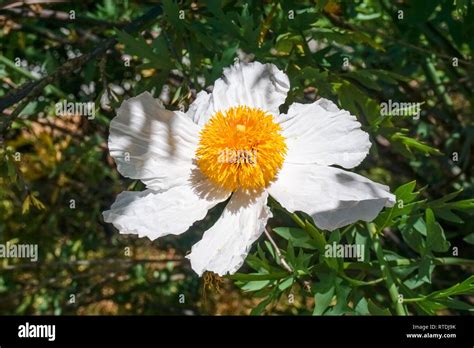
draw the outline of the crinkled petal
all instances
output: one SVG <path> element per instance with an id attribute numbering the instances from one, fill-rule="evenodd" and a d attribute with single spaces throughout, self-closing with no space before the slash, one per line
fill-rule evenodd
<path id="1" fill-rule="evenodd" d="M 284 207 L 291 212 L 302 211 L 312 216 L 316 225 L 321 229 L 332 230 L 355 222 L 359 220 L 372 221 L 385 206 L 393 206 L 396 197 L 389 192 L 389 187 L 374 182 L 362 176 L 336 168 L 316 165 L 302 165 L 285 163 L 276 180 L 267 191 Z"/>
<path id="2" fill-rule="evenodd" d="M 204 233 L 202 240 L 192 247 L 192 252 L 187 256 L 191 261 L 192 268 L 197 274 L 201 275 L 206 271 L 211 271 L 220 275 L 231 274 L 235 273 L 242 265 L 253 243 L 261 234 L 264 230 L 267 220 L 271 217 L 271 213 L 269 209 L 266 205 L 268 194 L 264 192 L 257 195 L 250 195 L 241 191 L 238 191 L 233 194 L 222 215 L 214 225 Z"/>
<path id="3" fill-rule="evenodd" d="M 196 96 L 195 100 L 189 107 L 188 111 L 186 112 L 187 116 L 191 118 L 195 124 L 202 126 L 206 123 L 211 116 L 213 112 L 211 108 L 211 94 L 204 91 L 200 91 Z"/>
<path id="4" fill-rule="evenodd" d="M 131 98 L 123 102 L 117 112 L 117 116 L 111 121 L 109 140 L 108 144 L 111 156 L 116 160 L 118 170 L 123 176 L 142 180 L 150 188 L 157 190 L 165 190 L 174 186 L 184 184 L 188 178 L 193 167 L 193 160 L 198 141 L 199 127 L 183 113 L 169 111 L 163 108 L 149 93 L 145 92 L 136 97 Z"/>
<path id="5" fill-rule="evenodd" d="M 366 156 L 371 146 L 368 134 L 361 129 L 361 125 L 356 118 L 347 111 L 339 109 L 334 103 L 329 100 L 323 98 L 311 104 L 294 103 L 290 107 L 287 114 L 280 116 L 279 121 L 282 128 L 282 134 L 286 139 L 288 150 L 286 159 L 289 163 L 304 164 L 312 163 L 322 165 L 339 165 L 345 168 L 352 168 L 358 165 Z"/>
<path id="6" fill-rule="evenodd" d="M 103 212 L 104 221 L 113 224 L 122 234 L 136 234 L 140 237 L 147 237 L 151 240 L 170 234 L 178 235 L 186 231 L 196 221 L 202 220 L 206 215 L 209 209 L 230 196 L 230 192 L 216 187 L 200 174 L 195 174 L 186 185 L 175 186 L 164 192 L 158 192 L 148 189 L 141 192 L 126 191 L 119 194 L 115 202 L 108 211 Z"/>
<path id="7" fill-rule="evenodd" d="M 284 103 L 289 89 L 289 80 L 287 76 L 273 64 L 262 64 L 258 62 L 251 63 L 237 63 L 230 67 L 224 69 L 223 77 L 215 81 L 212 93 L 200 92 L 194 102 L 190 107 L 187 113 L 196 123 L 202 126 L 208 121 L 210 117 L 218 111 L 223 111 L 231 107 L 242 105 L 258 108 L 271 113 L 276 117 L 279 113 L 279 106 Z"/>

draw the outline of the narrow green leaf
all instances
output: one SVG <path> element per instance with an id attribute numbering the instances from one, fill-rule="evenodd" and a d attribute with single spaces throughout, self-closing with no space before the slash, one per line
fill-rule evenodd
<path id="1" fill-rule="evenodd" d="M 368 302 L 368 310 L 371 315 L 378 316 L 390 316 L 392 315 L 388 309 L 383 309 L 376 305 L 372 300 L 373 299 L 369 299 Z"/>

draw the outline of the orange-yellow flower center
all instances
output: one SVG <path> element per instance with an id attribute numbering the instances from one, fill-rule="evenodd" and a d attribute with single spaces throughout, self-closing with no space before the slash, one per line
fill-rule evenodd
<path id="1" fill-rule="evenodd" d="M 247 190 L 266 188 L 274 178 L 282 166 L 286 152 L 285 138 L 280 134 L 281 129 L 279 124 L 275 123 L 272 115 L 267 113 L 260 109 L 243 106 L 239 106 L 215 113 L 201 131 L 200 140 L 196 153 L 197 162 L 200 169 L 211 181 L 220 186 L 234 191 L 239 188 Z"/>

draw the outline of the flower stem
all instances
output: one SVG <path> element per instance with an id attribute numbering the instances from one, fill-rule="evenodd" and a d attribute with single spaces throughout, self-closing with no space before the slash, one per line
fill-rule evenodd
<path id="1" fill-rule="evenodd" d="M 293 274 L 294 270 L 290 267 L 285 258 L 282 254 L 278 246 L 271 236 L 270 232 L 265 227 L 264 232 L 267 238 L 272 245 L 274 249 L 280 263 L 284 269 L 288 271 L 288 273 Z"/>
<path id="2" fill-rule="evenodd" d="M 347 281 L 352 285 L 357 287 L 360 286 L 371 286 L 379 283 L 384 281 L 385 280 L 384 276 L 383 278 L 379 278 L 371 281 L 362 281 L 357 279 L 351 278 L 347 276 L 343 273 L 340 273 L 339 276 Z"/>
<path id="3" fill-rule="evenodd" d="M 418 302 L 423 301 L 427 298 L 423 297 L 419 297 L 415 298 L 412 298 L 404 299 L 403 302 Z"/>

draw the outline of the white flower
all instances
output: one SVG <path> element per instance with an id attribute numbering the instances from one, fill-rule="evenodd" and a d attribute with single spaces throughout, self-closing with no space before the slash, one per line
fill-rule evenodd
<path id="1" fill-rule="evenodd" d="M 279 106 L 285 101 L 289 86 L 288 77 L 274 65 L 255 62 L 248 64 L 237 64 L 224 70 L 224 76 L 215 82 L 212 93 L 201 91 L 186 113 L 166 110 L 147 92 L 123 102 L 110 126 L 109 148 L 120 173 L 127 177 L 141 180 L 148 188 L 142 192 L 122 192 L 109 210 L 103 213 L 105 221 L 112 223 L 122 233 L 130 233 L 153 240 L 169 234 L 178 235 L 186 231 L 196 221 L 203 219 L 211 207 L 230 198 L 220 218 L 193 247 L 188 257 L 195 272 L 200 275 L 207 270 L 222 275 L 235 273 L 242 265 L 253 243 L 262 233 L 271 214 L 266 204 L 269 194 L 290 211 L 303 211 L 311 215 L 319 229 L 332 230 L 360 220 L 372 221 L 384 206 L 392 206 L 395 200 L 388 187 L 371 181 L 362 176 L 331 166 L 336 165 L 346 168 L 354 168 L 365 158 L 371 145 L 368 134 L 362 131 L 356 118 L 327 99 L 322 99 L 310 104 L 293 103 L 286 114 L 279 114 Z"/>

